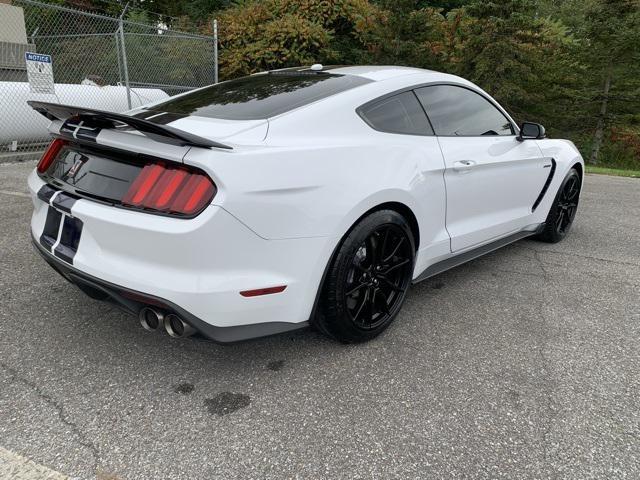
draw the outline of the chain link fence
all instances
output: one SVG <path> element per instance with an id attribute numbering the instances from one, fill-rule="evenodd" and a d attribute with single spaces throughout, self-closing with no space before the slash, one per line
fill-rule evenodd
<path id="1" fill-rule="evenodd" d="M 145 23 L 91 13 L 34 0 L 14 0 L 9 5 L 0 3 L 0 161 L 11 161 L 38 158 L 48 143 L 47 120 L 27 107 L 26 100 L 38 100 L 120 112 L 185 91 L 217 82 L 217 25 L 213 37 L 169 29 L 163 22 Z M 28 82 L 26 52 L 50 55 L 53 69 L 54 91 L 50 93 L 36 93 Z"/>

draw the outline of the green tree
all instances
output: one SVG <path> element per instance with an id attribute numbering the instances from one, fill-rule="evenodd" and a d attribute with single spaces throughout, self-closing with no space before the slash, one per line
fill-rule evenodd
<path id="1" fill-rule="evenodd" d="M 535 110 L 540 120 L 545 114 L 539 107 L 556 93 L 550 86 L 565 82 L 566 46 L 570 41 L 565 30 L 558 24 L 537 15 L 538 2 L 534 0 L 506 0 L 498 2 L 474 1 L 465 9 L 473 19 L 467 33 L 462 56 L 457 73 L 477 83 L 503 103 L 521 120 Z"/>
<path id="2" fill-rule="evenodd" d="M 588 87 L 599 92 L 593 96 L 598 108 L 597 118 L 589 161 L 594 164 L 598 163 L 607 126 L 639 120 L 638 113 L 640 109 L 640 69 L 638 65 L 640 60 L 640 2 L 636 0 L 599 0 L 590 4 L 590 8 L 586 11 L 585 34 L 585 52 L 590 68 L 593 73 L 592 81 Z"/>
<path id="3" fill-rule="evenodd" d="M 568 106 L 574 103 L 577 93 L 577 81 L 580 76 L 580 64 L 571 58 L 576 41 L 562 22 L 538 15 L 540 5 L 534 0 L 490 2 L 475 0 L 465 7 L 445 11 L 441 8 L 419 7 L 422 2 L 381 0 L 379 5 L 385 9 L 388 21 L 379 28 L 379 56 L 375 59 L 382 63 L 397 63 L 438 70 L 461 75 L 474 81 L 493 95 L 521 120 L 536 120 L 551 126 L 551 132 L 557 132 L 573 128 L 565 114 Z"/>
<path id="4" fill-rule="evenodd" d="M 222 12 L 218 17 L 220 28 L 220 63 L 222 77 L 229 78 L 257 71 L 314 63 L 360 63 L 370 58 L 373 38 L 370 34 L 374 26 L 381 19 L 379 10 L 364 0 L 326 0 L 321 2 L 310 0 L 266 0 L 242 2 Z"/>
<path id="5" fill-rule="evenodd" d="M 441 8 L 427 7 L 417 8 L 424 2 L 418 2 L 411 0 L 383 0 L 378 3 L 385 13 L 386 21 L 376 26 L 376 61 L 380 63 L 397 64 L 425 68 L 451 70 L 448 60 L 449 47 L 447 43 L 448 35 L 451 26 Z"/>

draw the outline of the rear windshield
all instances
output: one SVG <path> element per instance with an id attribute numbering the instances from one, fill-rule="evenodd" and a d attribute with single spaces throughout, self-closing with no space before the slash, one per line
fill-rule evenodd
<path id="1" fill-rule="evenodd" d="M 239 78 L 214 85 L 187 94 L 152 107 L 154 111 L 232 120 L 248 120 L 269 118 L 324 98 L 370 82 L 371 80 L 356 76 L 324 73 L 288 72 L 275 72 Z"/>

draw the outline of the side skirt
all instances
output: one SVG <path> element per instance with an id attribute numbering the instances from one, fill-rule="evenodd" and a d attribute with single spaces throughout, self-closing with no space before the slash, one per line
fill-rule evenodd
<path id="1" fill-rule="evenodd" d="M 441 273 L 445 271 L 480 257 L 524 238 L 535 235 L 545 227 L 542 223 L 535 231 L 520 231 L 492 242 L 443 260 L 428 267 L 413 281 L 413 285 L 417 283 Z"/>

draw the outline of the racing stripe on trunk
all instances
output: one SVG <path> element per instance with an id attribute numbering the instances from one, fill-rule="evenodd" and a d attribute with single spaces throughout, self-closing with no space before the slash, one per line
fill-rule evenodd
<path id="1" fill-rule="evenodd" d="M 61 191 L 59 194 L 52 198 L 50 205 L 71 215 L 71 209 L 77 200 L 76 198 L 69 195 Z"/>
<path id="2" fill-rule="evenodd" d="M 57 190 L 53 188 L 48 185 L 43 185 L 37 193 L 38 198 L 45 202 L 46 203 L 50 203 L 51 199 L 53 196 L 58 190 Z"/>
<path id="3" fill-rule="evenodd" d="M 37 197 L 49 204 L 44 228 L 39 240 L 40 244 L 47 250 L 68 263 L 73 264 L 73 259 L 77 251 L 83 227 L 83 222 L 79 219 L 71 216 L 71 210 L 77 199 L 69 194 L 53 188 L 48 185 L 44 185 L 38 192 Z"/>

